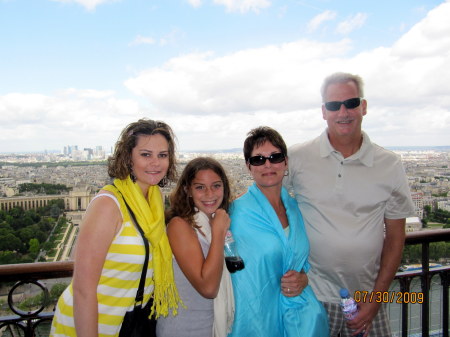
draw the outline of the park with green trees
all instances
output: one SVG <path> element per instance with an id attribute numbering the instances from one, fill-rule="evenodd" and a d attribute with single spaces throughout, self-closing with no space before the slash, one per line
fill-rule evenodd
<path id="1" fill-rule="evenodd" d="M 425 206 L 424 207 L 424 216 L 422 221 L 425 226 L 428 226 L 429 223 L 442 224 L 442 228 L 450 228 L 450 212 L 442 209 L 438 208 L 434 211 L 431 206 L 427 205 Z"/>
<path id="2" fill-rule="evenodd" d="M 67 185 L 59 184 L 55 184 L 39 183 L 41 184 L 33 183 L 24 183 L 19 185 L 19 194 L 27 193 L 38 194 L 53 195 L 65 193 L 69 192 L 72 188 L 65 186 Z"/>
<path id="3" fill-rule="evenodd" d="M 40 252 L 46 252 L 42 254 L 38 261 L 46 261 L 45 256 L 50 254 L 55 248 L 60 233 L 67 225 L 67 219 L 63 216 L 64 208 L 64 200 L 60 199 L 50 201 L 46 206 L 35 209 L 25 210 L 21 207 L 16 207 L 6 211 L 0 209 L 0 264 L 4 264 L 27 263 L 36 261 Z"/>

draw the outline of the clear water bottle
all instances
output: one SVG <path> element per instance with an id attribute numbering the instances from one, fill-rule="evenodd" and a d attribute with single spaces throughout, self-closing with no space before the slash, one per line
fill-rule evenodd
<path id="1" fill-rule="evenodd" d="M 226 234 L 224 246 L 224 251 L 226 266 L 230 273 L 233 273 L 240 270 L 244 269 L 245 265 L 242 259 L 239 255 L 237 250 L 236 243 L 232 235 L 231 231 L 228 230 Z"/>
<path id="2" fill-rule="evenodd" d="M 343 288 L 341 289 L 340 290 L 340 295 L 341 299 L 340 303 L 343 314 L 346 320 L 350 320 L 354 319 L 357 315 L 358 313 L 358 309 L 357 304 L 354 299 L 350 296 L 348 289 L 344 288 Z M 363 337 L 364 333 L 363 332 L 359 333 L 354 337 Z"/>

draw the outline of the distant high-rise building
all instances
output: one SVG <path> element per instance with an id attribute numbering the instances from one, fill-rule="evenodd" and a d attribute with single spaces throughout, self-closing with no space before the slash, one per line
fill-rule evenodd
<path id="1" fill-rule="evenodd" d="M 69 145 L 68 148 L 68 155 L 72 155 L 74 153 L 72 152 L 78 151 L 78 146 L 76 145 Z"/>
<path id="2" fill-rule="evenodd" d="M 82 152 L 80 151 L 82 153 L 81 155 L 83 160 L 91 160 L 93 156 L 93 149 L 89 148 L 84 148 Z"/>

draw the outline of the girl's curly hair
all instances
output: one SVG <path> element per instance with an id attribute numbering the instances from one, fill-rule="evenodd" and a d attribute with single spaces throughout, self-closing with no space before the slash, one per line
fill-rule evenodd
<path id="1" fill-rule="evenodd" d="M 130 124 L 122 131 L 118 141 L 116 142 L 113 155 L 108 158 L 108 173 L 111 178 L 125 179 L 131 174 L 131 157 L 133 148 L 135 147 L 139 136 L 144 135 L 149 136 L 159 134 L 163 136 L 168 141 L 169 163 L 166 179 L 161 180 L 158 185 L 162 187 L 168 182 L 166 180 L 175 181 L 176 177 L 175 141 L 175 137 L 173 132 L 169 125 L 161 121 L 156 121 L 144 118 Z"/>

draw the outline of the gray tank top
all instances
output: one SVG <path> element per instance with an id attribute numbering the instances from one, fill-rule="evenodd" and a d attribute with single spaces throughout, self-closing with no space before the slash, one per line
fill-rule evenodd
<path id="1" fill-rule="evenodd" d="M 158 337 L 212 337 L 214 314 L 213 299 L 208 299 L 199 294 L 190 283 L 181 270 L 175 258 L 173 258 L 174 277 L 180 297 L 187 308 L 179 307 L 177 316 L 168 315 L 167 317 L 162 317 L 158 319 L 156 332 Z M 208 253 L 210 245 L 197 229 L 197 235 L 205 258 Z"/>

